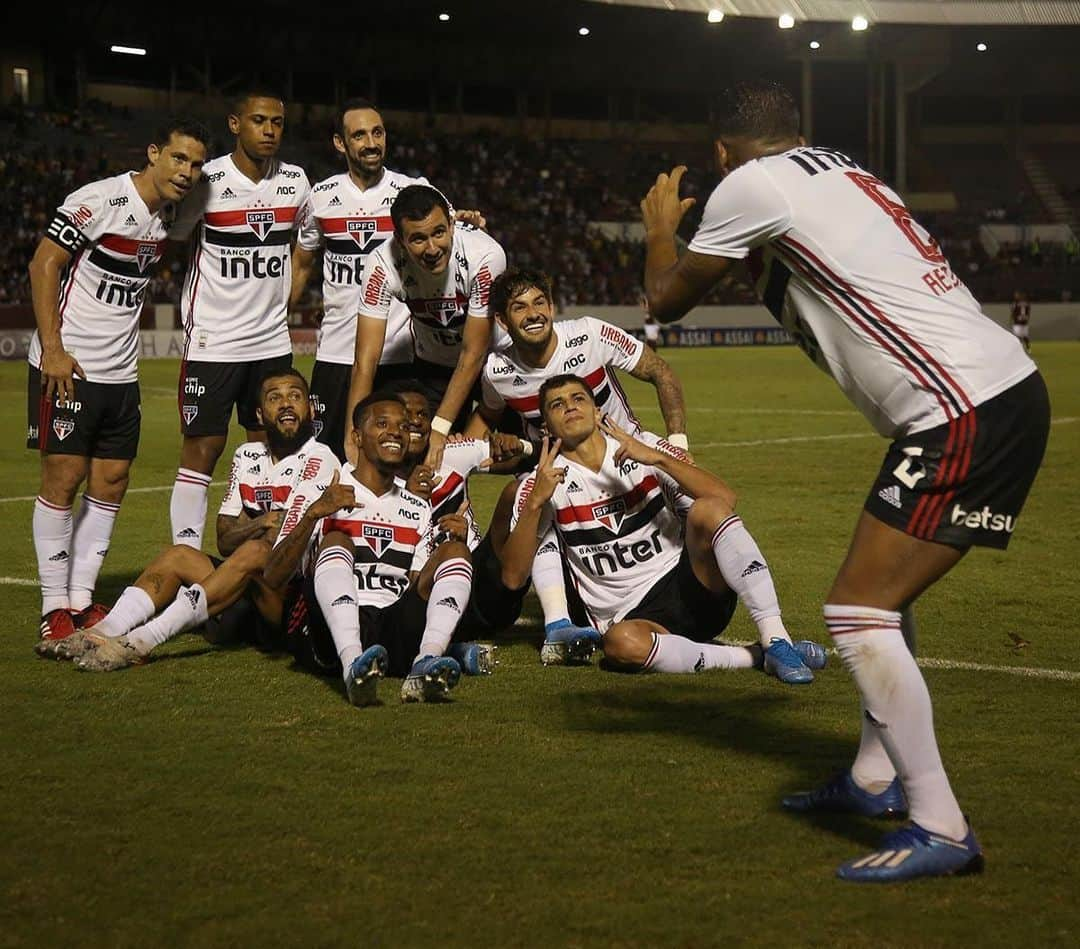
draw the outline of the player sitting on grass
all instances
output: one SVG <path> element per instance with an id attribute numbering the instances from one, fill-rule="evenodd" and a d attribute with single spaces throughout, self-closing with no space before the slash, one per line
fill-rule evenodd
<path id="1" fill-rule="evenodd" d="M 77 660 L 79 668 L 89 671 L 111 671 L 144 662 L 152 650 L 174 636 L 201 625 L 245 600 L 255 610 L 249 628 L 256 643 L 267 647 L 280 644 L 285 590 L 267 585 L 260 576 L 275 537 L 290 525 L 282 526 L 283 513 L 298 492 L 310 492 L 316 512 L 329 515 L 352 496 L 343 489 L 328 489 L 338 463 L 330 449 L 314 441 L 307 383 L 297 370 L 286 369 L 268 374 L 261 382 L 258 415 L 267 432 L 267 442 L 243 443 L 235 452 L 228 488 L 217 521 L 219 551 L 227 557 L 223 562 L 183 544 L 168 548 L 124 591 L 110 612 L 93 627 L 60 641 L 38 643 L 40 655 Z"/>
<path id="2" fill-rule="evenodd" d="M 539 406 L 552 441 L 543 444 L 536 472 L 519 487 L 511 533 L 503 550 L 503 580 L 511 589 L 525 581 L 539 545 L 557 540 L 589 618 L 603 633 L 605 659 L 621 669 L 681 673 L 762 666 L 774 676 L 791 665 L 786 656 L 790 650 L 808 675 L 785 680 L 806 683 L 825 663 L 825 651 L 816 643 L 775 638 L 767 648 L 723 645 L 710 642 L 728 623 L 740 598 L 762 631 L 774 622 L 781 630 L 779 605 L 764 557 L 734 511 L 735 495 L 719 477 L 656 447 L 662 440 L 644 431 L 636 439 L 600 414 L 589 385 L 577 376 L 559 375 L 545 381 L 539 392 Z"/>
<path id="3" fill-rule="evenodd" d="M 464 535 L 434 532 L 430 503 L 403 487 L 397 477 L 406 461 L 411 429 L 403 400 L 394 394 L 374 393 L 357 404 L 352 417 L 356 464 L 342 467 L 341 483 L 354 489 L 355 506 L 319 520 L 293 506 L 288 517 L 300 517 L 297 529 L 273 555 L 265 573 L 276 579 L 279 560 L 294 560 L 296 549 L 310 538 L 314 549 L 314 567 L 304 584 L 303 608 L 308 612 L 291 646 L 300 663 L 320 674 L 342 669 L 349 699 L 357 707 L 375 702 L 377 679 L 387 674 L 405 677 L 400 696 L 404 702 L 441 700 L 457 684 L 462 670 L 457 660 L 445 654 L 470 596 L 473 569 Z"/>

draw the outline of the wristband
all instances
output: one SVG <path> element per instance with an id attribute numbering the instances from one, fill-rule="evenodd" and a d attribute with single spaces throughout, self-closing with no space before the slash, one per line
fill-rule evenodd
<path id="1" fill-rule="evenodd" d="M 522 439 L 520 441 L 522 448 L 522 455 L 525 457 L 532 457 L 534 450 L 534 446 L 530 441 Z"/>
<path id="2" fill-rule="evenodd" d="M 452 422 L 445 419 L 440 416 L 435 416 L 431 422 L 431 430 L 445 436 L 449 435 L 452 427 Z"/>
<path id="3" fill-rule="evenodd" d="M 687 435 L 684 433 L 676 433 L 668 435 L 666 440 L 671 444 L 684 451 L 688 451 L 689 447 Z"/>

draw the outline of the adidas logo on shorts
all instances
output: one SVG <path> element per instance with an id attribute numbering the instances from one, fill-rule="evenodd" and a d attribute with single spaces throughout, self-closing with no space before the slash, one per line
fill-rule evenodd
<path id="1" fill-rule="evenodd" d="M 902 503 L 900 493 L 900 489 L 898 485 L 889 485 L 879 491 L 878 496 L 887 503 L 898 509 L 902 508 Z"/>

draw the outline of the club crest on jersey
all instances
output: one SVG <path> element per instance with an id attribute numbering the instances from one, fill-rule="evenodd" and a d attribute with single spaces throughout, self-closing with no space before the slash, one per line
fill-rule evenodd
<path id="1" fill-rule="evenodd" d="M 423 309 L 426 315 L 437 321 L 444 327 L 448 327 L 459 313 L 459 302 L 455 299 L 436 299 L 424 301 Z"/>
<path id="2" fill-rule="evenodd" d="M 157 259 L 157 245 L 152 243 L 139 243 L 136 252 L 136 259 L 140 273 L 145 271 L 146 267 Z"/>
<path id="3" fill-rule="evenodd" d="M 377 556 L 381 557 L 383 553 L 394 540 L 394 532 L 392 527 L 369 524 L 363 524 L 361 537 L 374 552 Z"/>
<path id="4" fill-rule="evenodd" d="M 274 211 L 246 211 L 246 222 L 259 239 L 263 242 L 275 223 L 275 218 Z"/>
<path id="5" fill-rule="evenodd" d="M 257 505 L 265 511 L 270 511 L 273 501 L 273 491 L 272 487 L 256 487 L 254 490 L 254 500 Z"/>
<path id="6" fill-rule="evenodd" d="M 53 430 L 60 441 L 62 441 L 75 430 L 75 424 L 74 420 L 63 418 L 55 418 L 52 423 Z"/>
<path id="7" fill-rule="evenodd" d="M 594 504 L 592 510 L 593 518 L 614 534 L 618 535 L 626 510 L 625 500 L 621 498 L 616 498 Z"/>
<path id="8" fill-rule="evenodd" d="M 347 232 L 361 249 L 366 249 L 369 241 L 377 232 L 377 223 L 373 220 L 348 220 L 346 226 Z"/>

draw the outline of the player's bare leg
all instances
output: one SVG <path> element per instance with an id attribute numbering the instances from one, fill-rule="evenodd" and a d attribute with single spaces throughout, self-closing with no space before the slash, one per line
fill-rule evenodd
<path id="1" fill-rule="evenodd" d="M 153 649 L 179 634 L 197 627 L 236 602 L 262 570 L 270 553 L 271 545 L 263 540 L 248 540 L 215 569 L 208 557 L 183 545 L 177 545 L 164 552 L 140 577 L 134 586 L 127 588 L 110 614 L 86 636 L 91 646 L 78 661 L 79 668 L 91 671 L 110 671 L 143 661 Z"/>
<path id="2" fill-rule="evenodd" d="M 187 545 L 201 550 L 208 505 L 208 491 L 214 470 L 227 442 L 227 434 L 201 436 L 184 436 L 182 444 L 180 462 L 170 501 L 170 516 L 173 543 Z"/>
<path id="3" fill-rule="evenodd" d="M 654 621 L 633 619 L 616 623 L 608 629 L 603 638 L 605 660 L 624 671 L 664 672 L 684 674 L 716 669 L 734 669 L 751 668 L 760 662 L 761 650 L 758 646 L 748 647 L 701 643 L 673 633 Z"/>
<path id="4" fill-rule="evenodd" d="M 35 502 L 32 523 L 32 533 L 38 565 L 42 602 L 41 634 L 43 641 L 60 640 L 73 634 L 76 628 L 71 610 L 69 583 L 74 526 L 72 508 L 76 492 L 89 471 L 90 461 L 87 457 L 42 452 L 41 457 L 41 476 L 39 493 Z"/>
<path id="5" fill-rule="evenodd" d="M 730 499 L 720 496 L 697 499 L 689 510 L 686 521 L 686 545 L 696 577 L 703 586 L 719 595 L 732 589 L 747 609 L 758 629 L 760 643 L 765 652 L 765 670 L 788 684 L 801 684 L 813 681 L 812 669 L 824 667 L 825 650 L 810 641 L 793 643 L 782 621 L 780 607 L 770 571 L 765 558 L 739 516 L 734 513 L 734 494 Z"/>
<path id="6" fill-rule="evenodd" d="M 928 831 L 961 841 L 969 831 L 943 768 L 934 733 L 931 702 L 926 684 L 902 635 L 900 612 L 957 564 L 967 551 L 913 538 L 864 512 L 860 517 L 849 552 L 834 583 L 825 608 L 825 618 L 842 660 L 855 679 L 863 703 L 863 739 L 851 774 L 859 788 L 874 793 L 899 775 L 912 819 Z"/>

